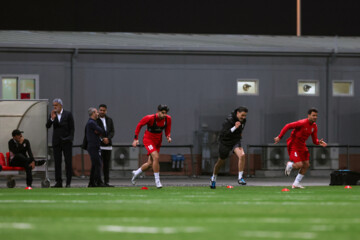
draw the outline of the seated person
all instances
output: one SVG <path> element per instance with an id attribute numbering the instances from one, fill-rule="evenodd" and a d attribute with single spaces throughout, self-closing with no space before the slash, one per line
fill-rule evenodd
<path id="1" fill-rule="evenodd" d="M 31 187 L 32 183 L 32 170 L 35 166 L 39 166 L 44 164 L 46 160 L 36 161 L 35 161 L 32 153 L 29 140 L 24 138 L 22 135 L 23 132 L 17 129 L 16 129 L 12 131 L 12 136 L 13 138 L 9 140 L 8 144 L 10 155 L 10 164 L 8 165 L 15 167 L 24 167 L 26 172 L 26 183 L 28 187 Z"/>

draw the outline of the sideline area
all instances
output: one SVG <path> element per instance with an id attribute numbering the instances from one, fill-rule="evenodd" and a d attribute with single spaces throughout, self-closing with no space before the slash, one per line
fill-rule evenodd
<path id="1" fill-rule="evenodd" d="M 209 187 L 209 182 L 210 176 L 202 176 L 194 178 L 191 177 L 165 176 L 161 178 L 161 180 L 164 187 L 171 186 L 200 186 Z M 247 182 L 247 186 L 291 186 L 294 180 L 294 176 L 287 177 L 254 177 L 246 178 Z M 309 177 L 305 176 L 302 182 L 303 186 L 329 186 L 330 181 L 330 177 Z M 235 186 L 239 186 L 237 182 L 236 176 L 218 176 L 217 186 L 225 186 L 230 185 Z M 133 186 L 130 181 L 130 178 L 123 178 L 119 179 L 111 179 L 110 184 L 116 187 L 129 187 Z M 146 177 L 138 179 L 135 187 L 148 186 L 155 186 L 154 180 L 152 176 L 146 176 Z M 71 187 L 75 188 L 79 187 L 82 188 L 87 187 L 88 183 L 88 178 L 84 178 L 73 177 Z M 16 188 L 26 188 L 25 179 L 21 178 L 22 179 L 16 179 Z M 33 186 L 35 188 L 41 188 L 41 179 L 34 179 Z M 6 188 L 6 179 L 2 178 L 4 179 L 0 179 L 0 188 Z M 54 185 L 54 180 L 51 178 L 51 185 Z"/>

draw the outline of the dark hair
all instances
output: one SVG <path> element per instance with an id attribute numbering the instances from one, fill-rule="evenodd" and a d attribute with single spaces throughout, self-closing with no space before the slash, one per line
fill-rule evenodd
<path id="1" fill-rule="evenodd" d="M 161 111 L 166 110 L 164 111 L 169 112 L 169 107 L 168 106 L 164 104 L 160 104 L 159 106 L 158 104 L 158 111 Z"/>
<path id="2" fill-rule="evenodd" d="M 99 108 L 103 107 L 107 109 L 107 105 L 103 104 L 101 104 L 100 103 Z"/>
<path id="3" fill-rule="evenodd" d="M 313 107 L 314 108 L 310 108 L 308 111 L 308 115 L 309 115 L 313 112 L 318 113 L 318 110 L 317 109 Z"/>
<path id="4" fill-rule="evenodd" d="M 12 131 L 12 135 L 13 137 L 16 136 L 20 135 L 24 132 L 19 130 L 20 129 L 16 129 Z"/>
<path id="5" fill-rule="evenodd" d="M 248 110 L 247 107 L 243 106 L 238 107 L 236 110 L 235 108 L 235 112 L 246 112 L 247 114 Z"/>

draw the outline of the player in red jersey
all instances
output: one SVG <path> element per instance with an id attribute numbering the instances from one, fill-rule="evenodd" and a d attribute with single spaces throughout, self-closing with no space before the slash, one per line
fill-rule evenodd
<path id="1" fill-rule="evenodd" d="M 287 164 L 285 170 L 285 175 L 289 176 L 292 169 L 299 169 L 299 172 L 291 188 L 304 188 L 300 183 L 305 174 L 310 166 L 309 161 L 309 152 L 306 146 L 306 141 L 311 134 L 313 144 L 320 145 L 326 148 L 327 144 L 323 139 L 319 140 L 317 137 L 317 128 L 316 121 L 318 116 L 318 112 L 316 108 L 312 108 L 308 110 L 308 118 L 304 119 L 294 122 L 288 124 L 283 128 L 278 136 L 274 138 L 275 143 L 276 145 L 289 129 L 295 129 L 291 132 L 291 136 L 287 140 L 287 147 L 290 160 Z"/>
<path id="2" fill-rule="evenodd" d="M 162 133 L 165 129 L 165 135 L 169 144 L 171 141 L 170 133 L 171 131 L 171 118 L 168 114 L 169 110 L 168 106 L 160 104 L 158 107 L 158 110 L 156 114 L 148 115 L 142 118 L 136 127 L 134 140 L 131 146 L 135 147 L 139 144 L 138 135 L 141 129 L 145 125 L 147 125 L 147 129 L 145 132 L 143 139 L 143 143 L 148 152 L 148 161 L 145 163 L 138 169 L 132 172 L 132 177 L 131 181 L 134 185 L 136 182 L 136 178 L 143 172 L 153 168 L 156 186 L 157 188 L 161 188 L 162 186 L 159 175 L 160 166 L 159 165 L 159 153 L 162 141 Z"/>

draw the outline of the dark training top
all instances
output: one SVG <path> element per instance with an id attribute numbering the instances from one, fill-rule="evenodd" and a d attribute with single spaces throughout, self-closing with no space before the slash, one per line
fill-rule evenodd
<path id="1" fill-rule="evenodd" d="M 28 157 L 33 160 L 34 160 L 33 154 L 31 149 L 29 140 L 25 139 L 24 140 L 22 144 L 19 143 L 13 139 L 10 139 L 8 143 L 9 151 L 13 153 L 13 155 L 20 154 L 25 155 L 23 156 Z"/>
<path id="2" fill-rule="evenodd" d="M 103 136 L 105 132 L 97 123 L 95 119 L 89 118 L 89 119 L 86 125 L 85 130 L 86 131 L 85 135 L 87 142 L 87 149 L 91 148 L 89 147 L 100 148 L 100 144 L 101 140 L 100 141 L 100 136 Z"/>
<path id="3" fill-rule="evenodd" d="M 241 140 L 242 136 L 242 132 L 245 126 L 246 120 L 247 119 L 244 119 L 240 126 L 233 132 L 231 132 L 231 127 L 232 129 L 235 125 L 235 121 L 236 122 L 240 120 L 236 117 L 236 114 L 237 110 L 236 110 L 230 114 L 229 115 L 225 120 L 222 126 L 222 129 L 219 136 L 219 142 L 224 145 L 231 146 L 233 146 Z"/>

